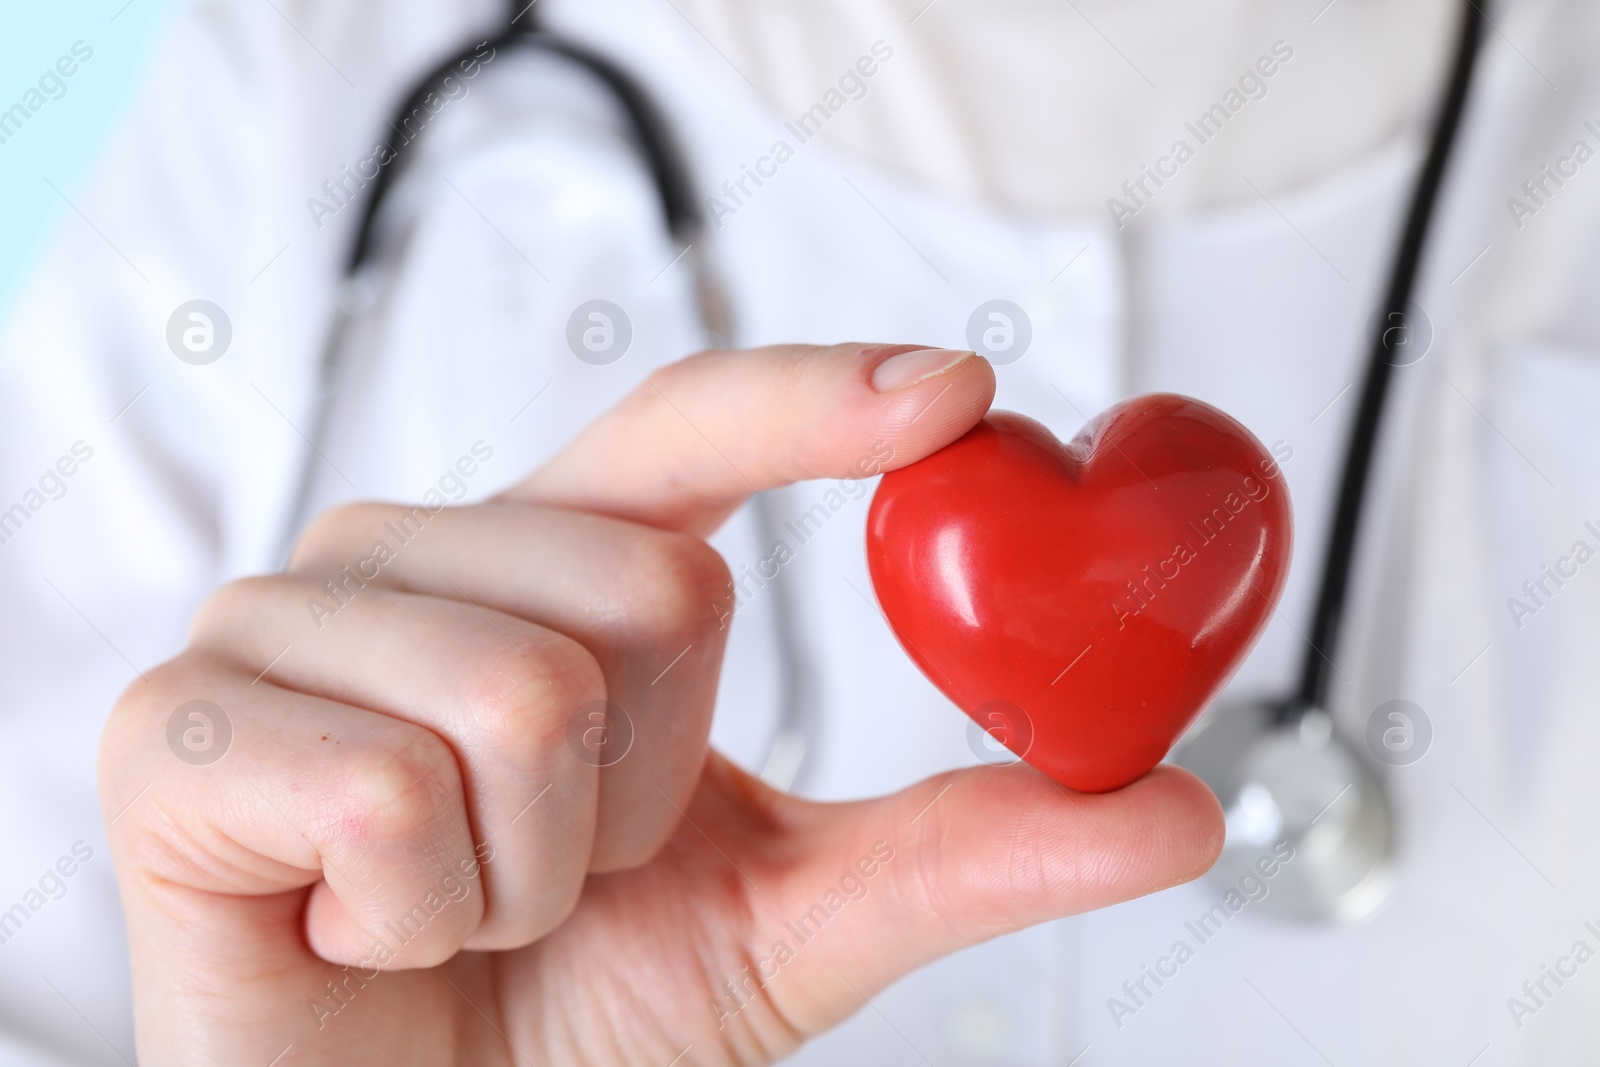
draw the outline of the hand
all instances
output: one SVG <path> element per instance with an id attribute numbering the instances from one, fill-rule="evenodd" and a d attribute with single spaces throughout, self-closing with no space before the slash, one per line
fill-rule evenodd
<path id="1" fill-rule="evenodd" d="M 129 688 L 102 739 L 100 787 L 129 927 L 140 1060 L 157 1065 L 429 1064 L 765 1064 L 845 1018 L 895 978 L 945 953 L 1030 924 L 1114 903 L 1198 876 L 1221 845 L 1220 809 L 1199 780 L 1166 766 L 1116 794 L 1074 795 L 1022 764 L 945 773 L 885 799 L 817 805 L 769 789 L 706 748 L 731 596 L 726 565 L 702 540 L 753 491 L 807 478 L 857 476 L 857 460 L 887 442 L 896 467 L 923 457 L 971 428 L 992 400 L 993 371 L 975 356 L 938 370 L 951 357 L 848 346 L 705 353 L 660 371 L 543 469 L 489 504 L 436 511 L 363 503 L 323 515 L 306 534 L 285 574 L 230 583 L 200 610 L 188 649 Z M 204 765 L 177 758 L 167 739 L 175 709 L 197 699 L 224 708 L 233 733 L 224 757 Z M 624 708 L 636 733 L 627 755 L 603 768 L 568 733 L 606 700 Z"/>

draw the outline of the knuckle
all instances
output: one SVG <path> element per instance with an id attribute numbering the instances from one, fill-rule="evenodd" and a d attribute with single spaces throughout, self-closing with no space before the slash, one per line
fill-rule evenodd
<path id="1" fill-rule="evenodd" d="M 151 775 L 169 774 L 176 769 L 176 761 L 164 758 L 168 739 L 168 720 L 180 706 L 194 699 L 210 698 L 232 679 L 226 677 L 226 667 L 203 652 L 191 650 L 147 670 L 123 690 L 111 708 L 101 732 L 96 769 L 97 786 L 103 799 L 124 798 L 153 783 Z"/>
<path id="2" fill-rule="evenodd" d="M 122 692 L 113 707 L 107 725 L 107 733 L 114 729 L 125 735 L 127 731 L 143 731 L 159 719 L 163 719 L 179 704 L 209 692 L 219 669 L 207 655 L 193 651 L 188 651 L 145 671 Z"/>
<path id="3" fill-rule="evenodd" d="M 719 553 L 704 541 L 687 535 L 667 532 L 654 532 L 636 541 L 621 564 L 621 585 L 627 589 L 638 618 L 655 636 L 690 639 L 721 626 L 732 598 L 732 573 Z"/>
<path id="4" fill-rule="evenodd" d="M 395 722 L 395 734 L 354 754 L 345 770 L 342 794 L 345 800 L 336 832 L 345 838 L 360 841 L 384 841 L 403 840 L 425 835 L 457 809 L 464 810 L 464 796 L 459 769 L 450 748 L 430 731 Z"/>
<path id="5" fill-rule="evenodd" d="M 190 644 L 203 643 L 206 636 L 212 632 L 230 630 L 238 620 L 255 618 L 266 602 L 272 599 L 294 580 L 276 574 L 251 576 L 235 579 L 216 588 L 201 604 L 190 625 Z"/>
<path id="6" fill-rule="evenodd" d="M 974 908 L 996 877 L 988 863 L 974 866 L 955 859 L 964 853 L 948 844 L 963 833 L 959 819 L 951 814 L 954 804 L 933 804 L 920 816 L 917 831 L 895 847 L 896 856 L 890 873 L 890 884 L 904 914 L 919 916 L 963 941 L 976 939 L 978 930 L 988 928 L 981 907 Z M 991 859 L 992 848 L 984 859 Z"/>
<path id="7" fill-rule="evenodd" d="M 564 728 L 564 715 L 587 701 L 603 699 L 606 691 L 602 668 L 596 658 L 579 642 L 559 633 L 528 624 L 485 647 L 484 660 L 480 669 L 465 671 L 463 677 L 467 679 L 462 701 L 462 716 L 475 729 L 491 735 L 501 744 L 545 746 Z"/>
<path id="8" fill-rule="evenodd" d="M 704 374 L 703 366 L 718 359 L 719 353 L 715 350 L 703 350 L 687 357 L 658 367 L 649 374 L 644 383 L 636 391 L 639 396 L 652 397 L 657 392 L 664 392 L 671 396 L 676 387 L 684 383 L 690 383 Z"/>
<path id="9" fill-rule="evenodd" d="M 400 509 L 393 505 L 371 502 L 353 502 L 334 507 L 320 514 L 309 524 L 292 552 L 287 570 L 297 572 L 324 566 L 349 554 L 353 548 L 365 545 L 366 536 L 380 528 L 384 520 L 392 517 Z"/>
<path id="10" fill-rule="evenodd" d="M 915 851 L 910 862 L 897 868 L 892 876 L 896 895 L 907 913 L 922 916 L 936 927 L 944 929 L 960 940 L 969 940 L 974 936 L 972 918 L 961 894 L 952 892 L 952 880 L 938 849 L 926 846 Z"/>

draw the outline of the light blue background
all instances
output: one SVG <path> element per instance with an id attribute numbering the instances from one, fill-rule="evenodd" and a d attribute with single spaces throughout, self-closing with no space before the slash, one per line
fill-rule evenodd
<path id="1" fill-rule="evenodd" d="M 73 211 L 60 194 L 72 198 L 92 169 L 143 82 L 154 43 L 164 25 L 187 0 L 0 0 L 0 112 L 17 102 L 80 39 L 94 49 L 93 58 L 66 81 L 66 95 L 51 100 L 0 147 L 0 320 L 9 314 L 21 286 L 50 237 Z"/>

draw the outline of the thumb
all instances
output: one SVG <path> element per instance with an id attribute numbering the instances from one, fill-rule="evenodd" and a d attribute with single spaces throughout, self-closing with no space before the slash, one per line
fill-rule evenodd
<path id="1" fill-rule="evenodd" d="M 795 861 L 781 866 L 763 893 L 752 893 L 746 949 L 764 983 L 761 999 L 800 1035 L 814 1035 L 861 1009 L 866 998 L 918 967 L 964 947 L 1032 925 L 1124 901 L 1192 880 L 1211 867 L 1223 843 L 1221 808 L 1207 787 L 1187 771 L 1164 765 L 1124 789 L 1106 794 L 1076 794 L 1020 762 L 1012 766 L 974 768 L 940 775 L 887 798 L 841 805 L 804 805 L 784 852 Z"/>
<path id="2" fill-rule="evenodd" d="M 912 463 L 958 438 L 982 418 L 994 395 L 993 369 L 974 353 L 903 345 L 849 344 L 826 347 L 791 345 L 740 351 L 708 351 L 662 368 L 526 480 L 502 494 L 502 499 L 586 510 L 701 536 L 711 533 L 749 494 L 808 478 L 861 478 Z"/>

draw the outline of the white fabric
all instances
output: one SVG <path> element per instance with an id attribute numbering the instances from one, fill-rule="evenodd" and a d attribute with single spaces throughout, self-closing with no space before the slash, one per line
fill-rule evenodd
<path id="1" fill-rule="evenodd" d="M 1384 457 L 1385 505 L 1371 526 L 1337 712 L 1353 738 L 1382 699 L 1415 699 L 1433 719 L 1434 750 L 1388 776 L 1402 817 L 1402 885 L 1388 909 L 1357 929 L 1285 927 L 1246 913 L 1119 1029 L 1105 1004 L 1220 894 L 1208 881 L 999 940 L 909 977 L 795 1063 L 1065 1064 L 1206 1063 L 1468 1063 L 1573 1063 L 1600 1038 L 1600 986 L 1584 971 L 1518 1030 L 1505 1004 L 1600 917 L 1600 864 L 1586 840 L 1594 804 L 1600 572 L 1588 566 L 1518 630 L 1504 603 L 1600 519 L 1596 292 L 1600 175 L 1590 164 L 1518 230 L 1504 202 L 1600 119 L 1600 15 L 1578 2 L 1528 0 L 1496 9 L 1477 92 L 1417 297 L 1436 330 L 1433 350 L 1404 380 Z M 78 205 L 95 229 L 71 217 L 0 338 L 0 439 L 6 508 L 80 439 L 94 454 L 0 549 L 6 624 L 0 687 L 0 908 L 8 907 L 81 838 L 95 855 L 0 951 L 0 1064 L 113 1064 L 132 1057 L 122 933 L 92 776 L 98 727 L 119 690 L 181 647 L 188 617 L 219 580 L 268 568 L 293 494 L 321 338 L 357 208 L 314 222 L 305 202 L 363 156 L 401 89 L 442 51 L 483 35 L 499 4 L 303 2 L 204 4 L 174 25 L 150 87 Z M 999 406 L 1033 414 L 1064 435 L 1119 395 L 1172 387 L 1224 405 L 1270 443 L 1284 441 L 1301 542 L 1281 615 L 1234 683 L 1235 693 L 1279 691 L 1295 668 L 1352 393 L 1351 382 L 1421 145 L 1415 100 L 1371 125 L 1355 150 L 1204 214 L 1161 208 L 1119 233 L 1094 197 L 1059 215 L 990 203 L 1036 204 L 1042 186 L 945 185 L 853 155 L 831 134 L 807 142 L 710 234 L 708 253 L 730 293 L 740 344 L 861 339 L 965 346 L 967 317 L 984 300 L 1012 299 L 1033 321 L 1032 348 L 1000 372 Z M 418 497 L 479 439 L 495 449 L 464 498 L 479 499 L 515 479 L 646 374 L 699 344 L 686 274 L 655 218 L 655 195 L 597 93 L 573 73 L 500 54 L 429 126 L 424 159 L 397 193 L 376 306 L 351 332 L 348 370 L 315 480 L 317 506 L 356 496 Z M 866 601 L 862 496 L 846 504 L 785 570 L 825 720 L 803 792 L 831 798 L 877 794 L 970 759 L 961 718 L 911 666 Z M 615 58 L 645 83 L 679 134 L 699 187 L 712 196 L 770 149 L 794 114 L 764 100 L 673 5 L 652 0 L 545 1 L 550 21 Z M 754 595 L 736 621 L 714 739 L 746 764 L 760 758 L 777 704 L 770 598 Z M 163 336 L 173 308 L 198 296 L 221 304 L 235 328 L 230 352 L 207 368 L 179 363 Z M 578 362 L 564 342 L 571 310 L 598 297 L 625 307 L 635 335 L 627 356 L 606 368 Z M 934 61 L 898 41 L 870 83 L 869 98 Z M 737 573 L 760 549 L 740 517 L 716 540 Z M 804 513 L 829 487 L 803 484 L 775 495 L 779 520 Z M 837 59 L 842 71 L 878 39 L 867 35 Z M 939 152 L 972 151 L 954 135 Z"/>
<path id="2" fill-rule="evenodd" d="M 1270 196 L 1363 157 L 1419 120 L 1437 96 L 1459 5 L 1451 0 L 1337 0 L 1337 7 L 1256 0 L 1073 0 L 1009 0 L 1000 4 L 967 0 L 681 0 L 684 9 L 731 67 L 783 112 L 796 115 L 809 107 L 867 42 L 883 38 L 900 52 L 896 77 L 875 86 L 827 126 L 826 138 L 926 186 L 1014 207 L 1057 212 L 1098 210 L 1109 193 L 1169 149 L 1174 139 L 1280 41 L 1294 56 L 1249 91 L 1246 115 L 1154 200 L 1153 214 L 1224 205 L 1255 196 L 1242 177 Z"/>

